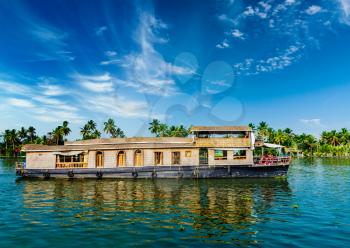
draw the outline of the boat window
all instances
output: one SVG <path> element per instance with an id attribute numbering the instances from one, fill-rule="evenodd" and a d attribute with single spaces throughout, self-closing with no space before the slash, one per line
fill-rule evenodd
<path id="1" fill-rule="evenodd" d="M 185 157 L 191 157 L 192 156 L 192 152 L 190 151 L 186 151 L 185 153 Z"/>
<path id="2" fill-rule="evenodd" d="M 103 153 L 100 151 L 96 153 L 96 167 L 103 167 Z"/>
<path id="3" fill-rule="evenodd" d="M 217 160 L 227 160 L 227 151 L 225 150 L 215 150 L 214 153 L 214 159 Z"/>
<path id="4" fill-rule="evenodd" d="M 172 152 L 172 164 L 175 165 L 179 165 L 180 163 L 180 152 Z"/>
<path id="5" fill-rule="evenodd" d="M 119 151 L 117 157 L 117 166 L 125 166 L 125 152 L 123 151 Z"/>
<path id="6" fill-rule="evenodd" d="M 234 150 L 233 153 L 233 159 L 246 159 L 246 150 Z"/>
<path id="7" fill-rule="evenodd" d="M 142 151 L 140 150 L 136 150 L 134 156 L 134 165 L 137 166 L 142 166 Z"/>
<path id="8" fill-rule="evenodd" d="M 155 160 L 155 165 L 162 165 L 163 163 L 163 152 L 155 152 L 154 154 L 155 158 L 154 156 Z"/>

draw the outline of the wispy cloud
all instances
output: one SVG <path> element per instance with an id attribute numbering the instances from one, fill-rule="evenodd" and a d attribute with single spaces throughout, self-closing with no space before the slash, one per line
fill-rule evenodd
<path id="1" fill-rule="evenodd" d="M 39 23 L 31 22 L 30 28 L 27 29 L 29 33 L 36 42 L 40 43 L 41 49 L 36 52 L 35 57 L 32 61 L 47 61 L 60 60 L 71 61 L 75 59 L 72 52 L 68 48 L 67 40 L 68 38 L 68 34 L 54 27 L 47 25 L 43 23 Z"/>
<path id="2" fill-rule="evenodd" d="M 233 37 L 241 39 L 244 39 L 244 34 L 240 31 L 238 29 L 234 29 L 231 34 L 232 34 Z"/>
<path id="3" fill-rule="evenodd" d="M 99 36 L 103 35 L 104 32 L 107 31 L 108 28 L 106 26 L 102 26 L 95 29 L 95 34 Z"/>
<path id="4" fill-rule="evenodd" d="M 9 99 L 8 99 L 7 103 L 12 106 L 18 107 L 29 108 L 34 108 L 35 106 L 31 101 L 23 99 L 15 98 L 11 98 Z"/>
<path id="5" fill-rule="evenodd" d="M 339 0 L 340 12 L 340 21 L 345 24 L 350 25 L 350 0 Z"/>
<path id="6" fill-rule="evenodd" d="M 301 52 L 304 47 L 304 45 L 298 43 L 290 46 L 288 48 L 272 57 L 261 59 L 246 58 L 243 62 L 233 64 L 237 74 L 249 75 L 253 75 L 258 74 L 264 72 L 270 72 L 276 70 L 280 70 L 285 68 L 289 66 L 294 62 L 301 58 Z"/>
<path id="7" fill-rule="evenodd" d="M 128 86 L 136 88 L 138 92 L 156 95 L 170 95 L 176 93 L 176 85 L 173 76 L 176 75 L 187 75 L 195 73 L 192 68 L 182 67 L 174 65 L 166 61 L 160 53 L 155 49 L 155 44 L 163 44 L 168 42 L 168 40 L 160 35 L 160 32 L 168 28 L 167 24 L 156 18 L 151 14 L 146 12 L 141 12 L 139 18 L 139 25 L 136 32 L 135 39 L 140 48 L 140 52 L 126 55 L 122 60 L 121 65 L 124 69 L 126 76 L 125 81 L 129 81 Z"/>
<path id="8" fill-rule="evenodd" d="M 314 15 L 322 11 L 322 8 L 320 6 L 316 5 L 313 5 L 311 6 L 306 9 L 306 13 L 309 15 Z"/>
<path id="9" fill-rule="evenodd" d="M 25 86 L 25 85 L 10 81 L 4 81 L 0 80 L 0 87 L 3 92 L 5 92 L 15 94 L 25 94 L 29 92 L 30 92 L 30 88 L 27 86 Z"/>
<path id="10" fill-rule="evenodd" d="M 313 118 L 311 119 L 300 119 L 299 121 L 302 123 L 312 127 L 326 127 L 321 123 L 321 119 L 317 118 Z"/>
<path id="11" fill-rule="evenodd" d="M 109 74 L 105 73 L 106 74 L 94 75 L 80 75 L 82 74 L 73 75 L 72 78 L 79 84 L 84 88 L 90 91 L 100 93 L 112 92 L 114 91 L 114 87 L 111 76 Z"/>

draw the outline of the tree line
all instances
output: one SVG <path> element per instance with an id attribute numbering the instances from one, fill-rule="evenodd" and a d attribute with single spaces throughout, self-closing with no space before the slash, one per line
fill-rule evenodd
<path id="1" fill-rule="evenodd" d="M 314 136 L 310 134 L 296 134 L 289 128 L 275 130 L 264 121 L 257 124 L 250 123 L 249 125 L 253 130 L 257 139 L 265 142 L 278 144 L 287 147 L 289 151 L 301 152 L 306 156 L 350 156 L 350 131 L 344 127 L 340 130 L 323 131 L 318 139 Z M 45 135 L 39 137 L 35 128 L 31 126 L 27 128 L 22 127 L 18 130 L 14 129 L 10 130 L 5 130 L 0 137 L 0 155 L 12 156 L 17 155 L 24 144 L 62 145 L 67 137 L 71 132 L 68 120 L 64 122 Z M 187 137 L 190 133 L 191 127 L 186 127 L 182 125 L 167 125 L 154 118 L 149 124 L 149 131 L 157 137 Z M 101 131 L 97 129 L 96 121 L 90 120 L 80 129 L 81 140 L 101 138 Z M 103 132 L 113 138 L 125 138 L 124 131 L 116 125 L 114 119 L 108 119 L 103 125 Z"/>
<path id="2" fill-rule="evenodd" d="M 285 146 L 291 151 L 298 151 L 302 153 L 306 156 L 331 157 L 332 156 L 350 156 L 350 132 L 348 129 L 344 128 L 338 131 L 337 130 L 325 131 L 322 132 L 319 138 L 316 138 L 314 135 L 302 133 L 303 134 L 297 134 L 293 132 L 290 128 L 276 130 L 271 127 L 265 122 L 261 122 L 257 125 L 250 123 L 249 125 L 253 130 L 258 140 L 262 140 L 269 143 L 274 143 Z"/>
<path id="3" fill-rule="evenodd" d="M 18 130 L 14 129 L 10 130 L 8 129 L 3 132 L 0 136 L 0 155 L 9 157 L 18 155 L 22 146 L 22 145 L 29 144 L 57 145 L 64 144 L 65 139 L 71 132 L 68 121 L 64 121 L 63 123 L 55 128 L 50 132 L 45 135 L 41 136 L 37 135 L 37 129 L 31 126 L 27 128 L 22 127 Z M 97 129 L 97 125 L 95 121 L 89 120 L 80 130 L 81 139 L 85 140 L 88 139 L 96 139 L 101 137 L 101 132 Z M 118 127 L 115 123 L 113 119 L 108 119 L 104 124 L 103 131 L 112 138 L 120 137 L 121 138 L 125 137 L 124 131 Z"/>

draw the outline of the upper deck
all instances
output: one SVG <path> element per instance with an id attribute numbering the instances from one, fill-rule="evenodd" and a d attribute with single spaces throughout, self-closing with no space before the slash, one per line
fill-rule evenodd
<path id="1" fill-rule="evenodd" d="M 183 148 L 248 148 L 252 146 L 251 137 L 251 128 L 244 126 L 195 126 L 191 128 L 191 137 L 186 138 L 178 137 L 143 137 L 121 138 L 107 138 L 86 140 L 70 141 L 66 141 L 64 145 L 35 145 L 31 144 L 23 146 L 23 151 L 27 152 L 62 151 L 96 150 L 132 149 L 160 149 Z"/>

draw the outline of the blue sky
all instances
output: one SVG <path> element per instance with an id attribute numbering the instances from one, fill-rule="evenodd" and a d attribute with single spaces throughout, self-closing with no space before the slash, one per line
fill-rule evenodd
<path id="1" fill-rule="evenodd" d="M 256 1 L 240 0 L 194 1 L 18 1 L 0 1 L 0 130 L 32 125 L 43 135 L 65 120 L 70 121 L 73 132 L 70 138 L 79 138 L 79 129 L 90 119 L 96 120 L 101 130 L 104 121 L 111 116 L 128 136 L 148 135 L 147 124 L 154 117 L 170 124 L 199 125 L 245 125 L 252 122 L 266 121 L 275 128 L 291 128 L 295 131 L 319 134 L 321 130 L 345 127 L 350 128 L 350 111 L 348 97 L 350 86 L 349 60 L 350 56 L 350 0 L 320 0 L 316 1 L 286 0 L 277 1 L 269 0 Z"/>

